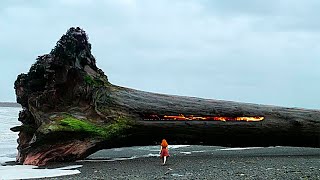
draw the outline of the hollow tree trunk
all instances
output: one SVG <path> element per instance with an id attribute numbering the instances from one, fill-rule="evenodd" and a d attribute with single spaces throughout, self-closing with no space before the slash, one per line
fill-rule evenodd
<path id="1" fill-rule="evenodd" d="M 39 57 L 28 73 L 19 75 L 15 83 L 17 102 L 21 104 L 23 108 L 19 115 L 19 119 L 23 124 L 11 130 L 19 132 L 17 162 L 25 164 L 44 165 L 51 161 L 72 161 L 84 158 L 100 149 L 117 147 L 143 145 L 156 145 L 165 137 L 170 144 L 193 144 L 235 146 L 301 146 L 320 147 L 320 111 L 312 110 L 261 105 L 215 100 L 209 100 L 191 97 L 165 95 L 140 91 L 117 86 L 110 84 L 103 71 L 96 67 L 96 62 L 91 53 L 91 46 L 84 31 L 79 28 L 71 28 L 58 42 L 56 46 L 49 54 Z"/>
<path id="2" fill-rule="evenodd" d="M 147 145 L 154 144 L 165 137 L 169 142 L 177 144 L 198 144 L 211 145 L 234 146 L 304 146 L 319 147 L 320 143 L 320 112 L 317 110 L 311 110 L 271 106 L 216 100 L 210 100 L 192 97 L 172 96 L 152 93 L 114 86 L 110 90 L 109 97 L 113 100 L 116 107 L 127 112 L 132 116 L 134 122 L 130 131 L 131 138 L 127 138 L 126 142 L 121 141 L 119 146 L 132 145 Z M 195 120 L 149 119 L 150 115 L 155 115 L 162 117 L 165 115 L 180 115 L 178 114 L 206 117 L 265 117 L 260 121 L 225 121 Z"/>

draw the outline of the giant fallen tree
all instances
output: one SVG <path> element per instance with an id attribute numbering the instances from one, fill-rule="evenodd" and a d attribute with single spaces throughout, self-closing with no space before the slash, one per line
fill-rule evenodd
<path id="1" fill-rule="evenodd" d="M 215 100 L 210 100 L 192 97 L 175 96 L 152 93 L 117 86 L 110 83 L 103 71 L 96 66 L 96 61 L 91 52 L 91 45 L 85 32 L 79 28 L 71 28 L 60 39 L 53 50 L 48 54 L 38 57 L 27 74 L 20 74 L 15 83 L 17 102 L 21 104 L 23 109 L 19 114 L 19 120 L 23 125 L 11 128 L 12 131 L 19 132 L 17 162 L 22 164 L 43 165 L 53 161 L 72 161 L 84 158 L 100 149 L 129 146 L 158 144 L 162 138 L 167 138 L 170 144 L 187 144 L 218 145 L 234 147 L 247 146 L 297 146 L 320 147 L 320 111 L 294 108 L 290 108 Z"/>

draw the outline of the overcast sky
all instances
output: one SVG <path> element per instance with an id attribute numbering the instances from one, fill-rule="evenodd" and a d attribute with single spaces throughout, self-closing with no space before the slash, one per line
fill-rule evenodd
<path id="1" fill-rule="evenodd" d="M 0 83 L 0 101 L 15 101 L 15 95 L 13 85 L 18 74 L 27 72 L 38 55 L 49 53 L 59 38 L 72 26 L 80 26 L 88 33 L 93 53 L 97 60 L 97 64 L 108 76 L 110 82 L 114 84 L 152 92 L 217 99 L 295 107 L 320 109 L 320 45 L 319 0 L 235 0 L 231 1 L 211 0 L 78 0 L 56 0 L 52 1 L 36 0 L 0 0 L 0 70 L 1 74 Z"/>

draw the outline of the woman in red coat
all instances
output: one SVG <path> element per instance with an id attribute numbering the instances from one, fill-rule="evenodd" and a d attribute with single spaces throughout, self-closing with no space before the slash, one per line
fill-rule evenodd
<path id="1" fill-rule="evenodd" d="M 163 165 L 165 165 L 167 157 L 168 157 L 170 156 L 168 150 L 168 144 L 166 140 L 164 139 L 163 138 L 161 145 L 160 154 L 160 158 L 162 158 Z"/>

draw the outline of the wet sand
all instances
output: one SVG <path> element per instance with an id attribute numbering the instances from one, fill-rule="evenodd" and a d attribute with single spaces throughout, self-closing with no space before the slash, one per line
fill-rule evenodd
<path id="1" fill-rule="evenodd" d="M 123 148 L 119 149 L 103 150 L 96 153 L 90 156 L 85 160 L 74 163 L 67 163 L 51 165 L 49 168 L 78 164 L 83 166 L 80 168 L 81 174 L 51 178 L 47 179 L 320 179 L 320 149 L 314 148 L 275 147 L 261 148 L 232 148 L 200 146 L 187 146 L 169 150 L 171 155 L 166 166 L 162 166 L 160 162 L 160 158 L 156 157 L 158 153 L 157 147 L 146 148 L 144 147 Z"/>

